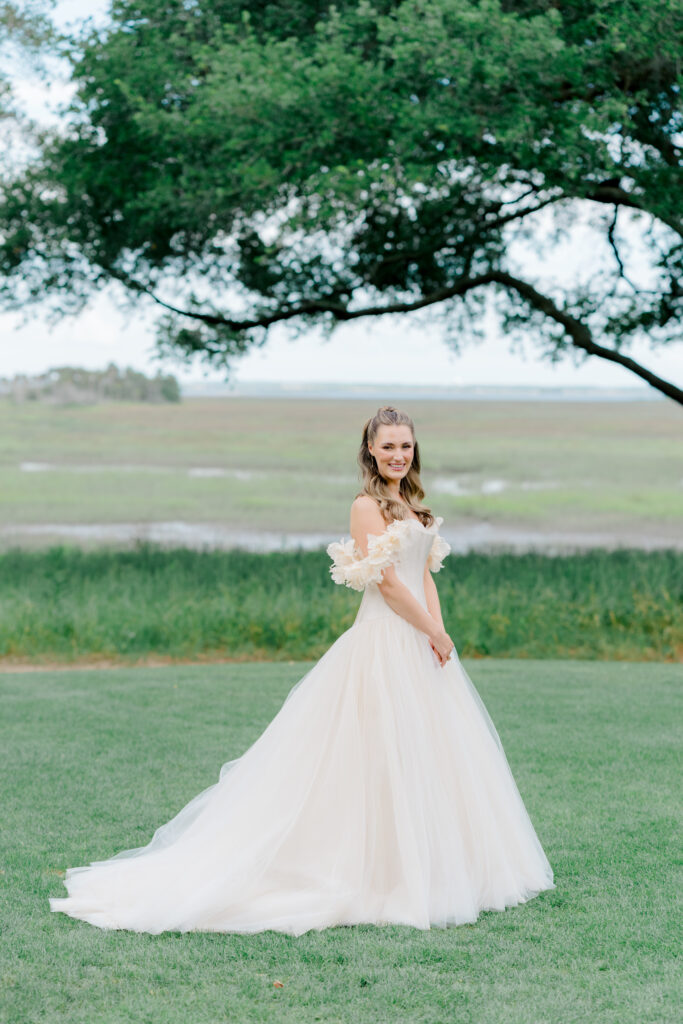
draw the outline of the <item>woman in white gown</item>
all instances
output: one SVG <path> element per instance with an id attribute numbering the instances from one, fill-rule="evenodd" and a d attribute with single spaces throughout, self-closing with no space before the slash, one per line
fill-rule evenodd
<path id="1" fill-rule="evenodd" d="M 255 932 L 273 930 L 296 935 L 337 925 L 397 923 L 423 929 L 474 922 L 482 910 L 504 910 L 553 887 L 553 874 L 518 791 L 496 731 L 445 630 L 433 577 L 450 548 L 437 532 L 441 523 L 422 503 L 419 454 L 410 417 L 386 406 L 365 425 L 359 458 L 364 488 L 351 507 L 351 540 L 329 545 L 333 581 L 365 591 L 354 623 L 290 691 L 277 715 L 242 756 L 223 765 L 218 781 L 195 797 L 144 846 L 65 872 L 68 897 L 50 899 L 51 908 L 102 928 L 154 933 L 165 931 Z"/>

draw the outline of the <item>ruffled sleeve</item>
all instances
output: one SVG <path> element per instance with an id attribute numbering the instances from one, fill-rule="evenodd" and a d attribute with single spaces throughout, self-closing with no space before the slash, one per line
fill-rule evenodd
<path id="1" fill-rule="evenodd" d="M 428 557 L 428 566 L 431 572 L 438 572 L 443 566 L 443 560 L 451 553 L 451 547 L 448 542 L 437 533 L 434 538 Z M 439 516 L 436 520 L 437 529 L 441 524 L 443 519 Z"/>
<path id="2" fill-rule="evenodd" d="M 380 535 L 368 534 L 368 555 L 362 558 L 353 539 L 332 543 L 326 549 L 333 563 L 330 569 L 333 582 L 360 591 L 370 584 L 382 582 L 384 571 L 395 559 L 407 526 L 406 521 L 395 521 Z"/>

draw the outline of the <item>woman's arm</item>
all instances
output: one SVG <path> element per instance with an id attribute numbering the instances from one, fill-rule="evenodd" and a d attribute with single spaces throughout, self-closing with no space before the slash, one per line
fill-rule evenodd
<path id="1" fill-rule="evenodd" d="M 430 613 L 435 621 L 438 622 L 445 631 L 437 588 L 428 564 L 426 562 L 424 574 L 424 587 L 427 605 Z M 442 665 L 446 663 L 430 638 L 430 645 L 439 659 Z"/>
<path id="2" fill-rule="evenodd" d="M 438 593 L 434 579 L 428 563 L 426 563 L 424 573 L 424 588 L 427 606 L 432 617 L 443 629 L 444 626 Z"/>
<path id="3" fill-rule="evenodd" d="M 454 643 L 445 631 L 439 609 L 438 618 L 434 617 L 430 610 L 425 610 L 409 590 L 399 579 L 393 566 L 389 565 L 385 568 L 382 581 L 378 587 L 384 599 L 390 608 L 426 635 L 442 664 L 446 661 Z M 373 499 L 364 495 L 355 500 L 351 509 L 350 532 L 364 558 L 368 553 L 367 534 L 382 534 L 386 528 L 386 524 L 377 505 Z"/>

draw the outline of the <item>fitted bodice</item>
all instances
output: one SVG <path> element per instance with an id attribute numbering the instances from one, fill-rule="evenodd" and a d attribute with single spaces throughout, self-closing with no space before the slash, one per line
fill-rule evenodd
<path id="1" fill-rule="evenodd" d="M 427 608 L 424 587 L 424 572 L 426 563 L 432 547 L 437 528 L 437 523 L 425 528 L 419 520 L 409 519 L 405 520 L 406 528 L 399 547 L 392 560 L 397 576 L 410 590 L 413 595 L 425 609 Z M 360 622 L 379 617 L 392 616 L 396 614 L 385 601 L 377 583 L 370 583 L 365 588 L 362 600 L 355 621 Z"/>

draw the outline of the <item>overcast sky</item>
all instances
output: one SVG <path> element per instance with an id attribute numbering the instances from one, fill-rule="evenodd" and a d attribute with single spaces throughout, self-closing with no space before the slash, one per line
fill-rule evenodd
<path id="1" fill-rule="evenodd" d="M 459 384 L 634 387 L 639 380 L 625 370 L 594 358 L 577 368 L 567 361 L 554 365 L 537 360 L 531 344 L 525 357 L 511 353 L 493 317 L 486 317 L 486 342 L 464 344 L 461 354 L 455 354 L 443 341 L 438 326 L 413 325 L 388 317 L 372 322 L 357 322 L 340 327 L 331 340 L 322 341 L 317 331 L 293 341 L 275 328 L 267 344 L 234 365 L 233 379 L 240 381 L 278 380 L 285 381 L 387 382 L 430 384 Z M 118 310 L 112 299 L 103 294 L 82 314 L 49 328 L 41 318 L 24 322 L 16 315 L 0 314 L 0 376 L 39 372 L 56 365 L 76 365 L 99 369 L 111 361 L 147 371 L 155 371 L 152 309 L 141 309 L 133 317 Z M 550 264 L 536 256 L 532 246 L 525 255 L 525 270 L 556 270 L 564 280 L 568 271 L 587 275 L 611 254 L 597 242 L 586 216 Z M 67 83 L 54 87 L 48 100 L 44 86 L 23 69 L 15 75 L 15 85 L 23 107 L 35 117 L 50 121 L 50 109 L 69 94 Z M 683 382 L 683 344 L 652 353 L 645 344 L 635 347 L 630 354 L 660 375 L 678 382 Z M 87 16 L 102 17 L 109 4 L 100 0 L 61 0 L 56 7 L 56 18 L 62 26 Z M 182 381 L 202 379 L 206 372 L 198 366 L 188 369 L 166 362 L 162 368 L 175 372 Z M 215 370 L 208 378 L 222 379 Z"/>

